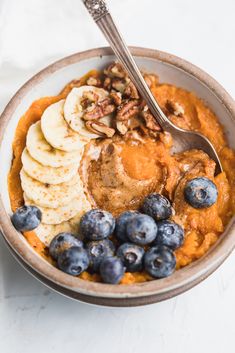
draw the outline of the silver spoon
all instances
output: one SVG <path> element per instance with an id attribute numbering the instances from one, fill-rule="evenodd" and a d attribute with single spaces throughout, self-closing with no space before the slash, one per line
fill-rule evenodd
<path id="1" fill-rule="evenodd" d="M 182 129 L 176 126 L 168 119 L 159 106 L 146 83 L 119 31 L 116 26 L 108 10 L 105 0 L 82 0 L 85 6 L 96 23 L 103 33 L 115 54 L 126 70 L 130 78 L 135 85 L 141 95 L 144 99 L 151 112 L 164 132 L 165 131 L 171 133 L 174 141 L 174 146 L 172 150 L 173 153 L 187 151 L 185 150 L 196 149 L 202 150 L 208 154 L 216 163 L 215 175 L 216 175 L 222 172 L 222 165 L 215 149 L 210 141 L 206 137 L 199 133 Z"/>

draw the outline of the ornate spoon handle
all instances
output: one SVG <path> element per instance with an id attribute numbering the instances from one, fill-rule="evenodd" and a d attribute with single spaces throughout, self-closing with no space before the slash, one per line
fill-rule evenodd
<path id="1" fill-rule="evenodd" d="M 156 119 L 163 130 L 171 130 L 172 124 L 162 111 L 157 103 L 145 81 L 142 76 L 128 48 L 124 41 L 111 16 L 104 0 L 83 0 L 83 2 L 92 17 L 96 23 L 103 33 L 120 62 L 122 63 L 128 73 L 130 78 L 135 85 L 148 106 L 153 115 Z"/>

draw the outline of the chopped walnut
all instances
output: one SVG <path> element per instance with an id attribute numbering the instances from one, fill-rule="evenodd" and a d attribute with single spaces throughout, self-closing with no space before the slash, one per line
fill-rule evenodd
<path id="1" fill-rule="evenodd" d="M 122 93 L 124 93 L 124 92 L 126 88 L 126 82 L 123 80 L 118 78 L 114 78 L 113 80 L 112 78 L 112 84 L 111 82 L 112 88 L 113 88 L 118 91 Z"/>
<path id="2" fill-rule="evenodd" d="M 112 81 L 110 77 L 107 77 L 104 79 L 103 88 L 109 91 L 111 89 Z"/>
<path id="3" fill-rule="evenodd" d="M 142 111 L 142 115 L 145 121 L 146 125 L 147 128 L 153 131 L 161 131 L 161 129 L 155 118 L 153 116 L 149 110 L 147 106 L 146 105 Z"/>
<path id="4" fill-rule="evenodd" d="M 151 130 L 146 127 L 146 124 L 142 123 L 139 127 L 138 130 L 142 137 L 146 136 L 146 135 L 151 137 L 155 139 L 159 138 L 159 131 L 157 131 Z"/>
<path id="5" fill-rule="evenodd" d="M 84 91 L 82 98 L 87 99 L 91 102 L 96 102 L 94 103 L 98 102 L 99 97 L 100 96 L 93 91 L 89 90 L 88 91 Z"/>
<path id="6" fill-rule="evenodd" d="M 159 131 L 148 130 L 148 132 L 149 136 L 155 139 L 157 139 L 159 136 Z"/>
<path id="7" fill-rule="evenodd" d="M 121 135 L 125 135 L 128 130 L 128 121 L 116 121 L 116 127 L 118 131 L 119 131 Z"/>
<path id="8" fill-rule="evenodd" d="M 86 84 L 87 82 L 87 86 L 88 85 L 99 87 L 101 86 L 101 81 L 98 77 L 94 77 L 92 76 L 88 78 Z"/>
<path id="9" fill-rule="evenodd" d="M 141 136 L 145 137 L 143 136 L 150 135 L 151 137 L 152 133 L 156 134 L 152 137 L 157 137 L 158 132 L 154 131 L 148 129 L 144 123 L 143 123 L 139 126 L 138 131 L 141 135 Z"/>
<path id="10" fill-rule="evenodd" d="M 87 121 L 86 120 L 85 125 L 89 131 L 90 131 L 97 134 L 102 137 L 112 137 L 115 133 L 115 129 L 109 127 L 101 122 L 97 121 Z"/>
<path id="11" fill-rule="evenodd" d="M 90 111 L 86 111 L 84 115 L 83 114 L 83 119 L 88 121 L 89 120 L 96 120 L 102 118 L 102 117 L 112 113 L 116 108 L 114 104 L 113 105 L 110 98 L 105 98 L 105 99 L 97 103 L 94 108 Z"/>
<path id="12" fill-rule="evenodd" d="M 130 130 L 137 129 L 142 123 L 143 125 L 143 120 L 142 120 L 140 115 L 138 115 L 140 114 L 136 115 L 132 117 L 128 120 L 128 129 L 132 129 Z"/>
<path id="13" fill-rule="evenodd" d="M 170 113 L 174 114 L 176 116 L 182 116 L 184 113 L 184 108 L 177 102 L 172 102 L 174 101 L 167 100 L 166 105 L 166 107 Z"/>
<path id="14" fill-rule="evenodd" d="M 118 107 L 118 109 L 116 119 L 119 121 L 123 121 L 127 120 L 135 115 L 139 112 L 139 109 L 138 104 L 139 104 L 138 100 L 133 100 L 129 101 L 126 101 Z"/>
<path id="15" fill-rule="evenodd" d="M 113 90 L 112 92 L 111 90 L 110 97 L 113 101 L 116 106 L 119 106 L 121 104 L 122 100 L 122 96 L 121 92 L 117 92 Z"/>
<path id="16" fill-rule="evenodd" d="M 97 103 L 99 98 L 99 97 L 95 92 L 91 91 L 85 91 L 81 99 L 80 103 L 83 109 L 90 110 L 92 110 L 94 107 L 94 103 Z"/>
<path id="17" fill-rule="evenodd" d="M 146 82 L 149 88 L 153 87 L 151 86 L 156 86 L 158 84 L 159 80 L 158 76 L 157 76 L 154 74 L 146 74 L 146 73 L 143 75 Z"/>
<path id="18" fill-rule="evenodd" d="M 139 99 L 139 95 L 137 90 L 134 84 L 130 81 L 127 85 L 124 91 L 125 96 L 127 96 L 133 99 Z"/>
<path id="19" fill-rule="evenodd" d="M 112 63 L 108 68 L 104 70 L 104 74 L 111 78 L 125 78 L 127 75 L 126 71 L 124 69 L 120 63 Z"/>

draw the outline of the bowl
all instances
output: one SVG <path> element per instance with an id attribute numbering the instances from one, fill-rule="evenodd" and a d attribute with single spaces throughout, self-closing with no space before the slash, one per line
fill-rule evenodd
<path id="1" fill-rule="evenodd" d="M 232 251 L 235 245 L 235 217 L 231 220 L 218 242 L 200 259 L 177 271 L 171 276 L 164 279 L 130 285 L 111 285 L 86 281 L 66 274 L 51 265 L 36 253 L 30 246 L 22 234 L 16 231 L 12 225 L 10 219 L 11 211 L 7 183 L 7 176 L 12 162 L 12 143 L 16 126 L 19 119 L 35 99 L 45 96 L 55 95 L 71 80 L 80 77 L 93 68 L 101 69 L 115 59 L 110 48 L 98 48 L 75 54 L 54 63 L 37 74 L 24 85 L 19 90 L 9 102 L 1 116 L 0 125 L 0 225 L 3 236 L 11 252 L 23 266 L 29 272 L 46 285 L 62 294 L 75 299 L 89 303 L 108 306 L 117 306 L 121 307 L 143 305 L 161 301 L 182 293 L 199 283 L 212 273 L 226 258 Z M 226 91 L 210 76 L 198 68 L 182 59 L 166 53 L 155 50 L 132 47 L 131 51 L 141 69 L 150 72 L 156 72 L 162 81 L 173 84 L 194 92 L 207 103 L 210 108 L 215 111 L 224 128 L 230 147 L 235 148 L 235 103 Z"/>

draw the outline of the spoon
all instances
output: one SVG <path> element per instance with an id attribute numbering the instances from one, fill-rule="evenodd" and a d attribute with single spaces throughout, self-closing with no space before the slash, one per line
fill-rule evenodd
<path id="1" fill-rule="evenodd" d="M 151 92 L 135 62 L 128 48 L 115 24 L 107 7 L 105 0 L 82 0 L 89 13 L 106 38 L 119 61 L 120 61 L 126 70 L 130 78 L 144 99 L 152 114 L 157 121 L 163 131 L 167 131 L 172 135 L 174 142 L 174 146 L 172 149 L 172 153 L 177 153 L 192 149 L 197 149 L 202 150 L 208 154 L 210 158 L 216 162 L 215 175 L 216 175 L 222 172 L 222 166 L 216 150 L 208 138 L 197 132 L 189 131 L 185 130 L 174 125 L 163 112 Z"/>

